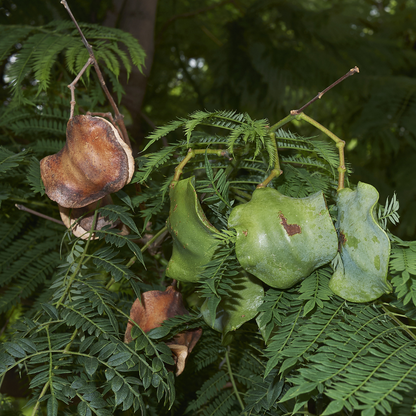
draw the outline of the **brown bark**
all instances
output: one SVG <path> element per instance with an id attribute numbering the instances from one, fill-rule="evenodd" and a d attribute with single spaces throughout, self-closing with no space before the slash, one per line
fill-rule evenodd
<path id="1" fill-rule="evenodd" d="M 129 33 L 135 37 L 146 52 L 145 68 L 143 68 L 143 75 L 137 68 L 133 68 L 128 81 L 125 72 L 120 76 L 120 80 L 127 94 L 123 97 L 122 103 L 130 113 L 134 124 L 127 127 L 133 139 L 136 143 L 136 148 L 142 140 L 141 125 L 142 120 L 140 115 L 146 88 L 147 79 L 150 73 L 153 61 L 154 51 L 154 33 L 157 4 L 157 0 L 113 0 L 113 7 L 109 10 L 103 23 L 106 26 L 119 28 Z"/>

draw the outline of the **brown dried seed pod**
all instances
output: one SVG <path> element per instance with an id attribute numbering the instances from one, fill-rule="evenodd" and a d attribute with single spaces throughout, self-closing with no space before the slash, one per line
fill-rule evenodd
<path id="1" fill-rule="evenodd" d="M 109 122 L 103 118 L 86 115 L 74 116 L 68 121 L 67 130 L 67 139 L 64 148 L 55 155 L 48 156 L 41 160 L 41 175 L 47 195 L 61 206 L 67 208 L 79 208 L 84 207 L 102 198 L 106 195 L 118 191 L 131 181 L 134 170 L 134 161 L 130 147 L 123 141 L 115 127 Z"/>
<path id="2" fill-rule="evenodd" d="M 160 327 L 163 321 L 174 316 L 189 314 L 183 304 L 182 295 L 173 286 L 169 286 L 164 292 L 155 290 L 142 293 L 141 299 L 136 299 L 132 306 L 130 314 L 130 318 L 139 325 L 145 333 L 156 327 Z M 183 371 L 185 367 L 185 361 L 198 341 L 202 334 L 202 328 L 195 328 L 176 335 L 174 338 L 166 342 L 167 346 L 171 349 L 176 365 L 176 375 L 180 375 Z M 129 320 L 126 330 L 124 342 L 128 343 L 132 341 L 131 331 L 134 324 Z"/>

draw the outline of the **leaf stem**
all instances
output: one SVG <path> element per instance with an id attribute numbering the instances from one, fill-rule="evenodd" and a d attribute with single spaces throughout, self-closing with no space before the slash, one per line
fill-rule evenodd
<path id="1" fill-rule="evenodd" d="M 86 244 L 76 268 L 72 274 L 65 290 L 61 297 L 58 301 L 56 305 L 56 309 L 57 308 L 61 305 L 75 278 L 83 264 L 90 242 L 92 239 L 92 235 L 95 228 L 97 218 L 98 214 L 98 210 L 94 211 L 94 215 L 89 234 Z"/>
<path id="2" fill-rule="evenodd" d="M 289 114 L 289 115 L 284 118 L 272 126 L 270 127 L 270 131 L 273 132 L 274 132 L 281 127 L 295 119 L 296 119 L 296 115 Z"/>
<path id="3" fill-rule="evenodd" d="M 386 306 L 382 305 L 381 306 L 381 307 L 387 316 L 388 316 L 400 327 L 414 340 L 416 340 L 416 334 L 411 331 L 409 326 L 405 325 L 400 319 L 398 319 L 395 313 L 390 311 Z"/>
<path id="4" fill-rule="evenodd" d="M 183 172 L 183 169 L 190 159 L 194 157 L 198 154 L 214 154 L 218 156 L 223 156 L 227 155 L 227 151 L 222 149 L 194 149 L 190 148 L 185 158 L 179 163 L 175 169 L 175 173 L 173 179 L 171 183 L 171 188 L 175 183 L 179 181 L 180 177 Z"/>
<path id="5" fill-rule="evenodd" d="M 338 185 L 337 192 L 344 188 L 345 174 L 346 170 L 345 163 L 345 159 L 344 152 L 345 142 L 338 137 L 328 129 L 316 121 L 312 118 L 303 113 L 298 114 L 298 118 L 307 122 L 320 130 L 324 133 L 335 142 L 336 146 L 339 151 L 339 164 L 338 171 L 339 175 L 338 180 Z"/>
<path id="6" fill-rule="evenodd" d="M 228 346 L 225 353 L 225 357 L 227 365 L 228 372 L 233 388 L 235 394 L 242 410 L 243 412 L 245 408 L 245 407 L 241 398 L 235 382 L 234 376 L 232 370 L 229 355 L 230 347 Z"/>
<path id="7" fill-rule="evenodd" d="M 251 200 L 252 196 L 248 193 L 241 190 L 235 187 L 231 187 L 231 191 L 235 194 L 239 196 L 248 200 Z M 246 200 L 245 202 L 247 202 Z"/>
<path id="8" fill-rule="evenodd" d="M 144 246 L 140 249 L 143 254 L 150 246 L 152 244 L 165 232 L 167 231 L 167 226 L 165 226 L 154 235 Z M 129 261 L 126 266 L 127 267 L 129 268 L 130 267 L 134 264 L 136 260 L 136 256 L 133 256 Z"/>
<path id="9" fill-rule="evenodd" d="M 274 150 L 275 165 L 269 176 L 261 183 L 256 187 L 257 189 L 266 187 L 271 181 L 271 180 L 280 176 L 283 172 L 280 167 L 277 144 L 276 143 L 276 135 L 274 131 L 269 134 Z"/>

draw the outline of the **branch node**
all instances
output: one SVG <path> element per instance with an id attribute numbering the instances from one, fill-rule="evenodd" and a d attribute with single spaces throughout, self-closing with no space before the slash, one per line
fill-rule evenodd
<path id="1" fill-rule="evenodd" d="M 327 92 L 345 79 L 350 76 L 356 73 L 359 73 L 359 69 L 356 65 L 355 67 L 349 70 L 346 74 L 341 77 L 336 81 L 326 88 L 321 92 L 318 93 L 314 98 L 297 110 L 291 110 L 290 113 L 292 115 L 297 115 L 301 113 L 310 105 L 314 102 L 319 99 Z"/>

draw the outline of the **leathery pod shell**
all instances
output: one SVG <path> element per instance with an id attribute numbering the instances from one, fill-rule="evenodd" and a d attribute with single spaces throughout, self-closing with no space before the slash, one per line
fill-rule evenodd
<path id="1" fill-rule="evenodd" d="M 293 198 L 283 195 L 273 188 L 259 188 L 254 191 L 252 198 L 248 203 L 235 207 L 229 217 L 228 226 L 237 230 L 236 252 L 237 258 L 243 268 L 270 286 L 275 288 L 284 289 L 289 288 L 309 275 L 317 268 L 331 261 L 337 255 L 338 243 L 337 235 L 326 205 L 325 199 L 322 192 L 318 192 L 305 198 Z"/>
<path id="2" fill-rule="evenodd" d="M 177 182 L 173 182 L 170 189 L 170 210 L 167 222 L 168 229 L 173 239 L 173 248 L 172 255 L 167 267 L 166 272 L 167 276 L 177 280 L 190 282 L 198 280 L 198 275 L 199 269 L 210 261 L 219 242 L 214 235 L 219 233 L 215 227 L 210 224 L 203 211 L 197 196 L 194 185 L 195 179 L 191 177 Z"/>
<path id="3" fill-rule="evenodd" d="M 134 161 L 130 147 L 123 141 L 116 128 L 104 118 L 87 115 L 75 116 L 68 121 L 66 134 L 67 138 L 65 146 L 56 154 L 43 158 L 40 163 L 42 180 L 45 186 L 45 191 L 49 198 L 66 208 L 82 208 L 102 198 L 106 195 L 117 191 L 124 187 L 131 179 L 134 172 Z"/>
<path id="4" fill-rule="evenodd" d="M 390 293 L 392 289 L 387 277 L 390 252 L 390 242 L 388 236 L 378 224 L 374 216 L 374 207 L 378 201 L 379 197 L 378 191 L 371 185 L 359 182 L 355 191 L 346 188 L 339 191 L 337 203 L 338 209 L 338 223 L 340 239 L 340 252 L 342 261 L 337 264 L 329 285 L 334 293 L 349 301 L 358 303 L 373 301 L 385 293 Z"/>

